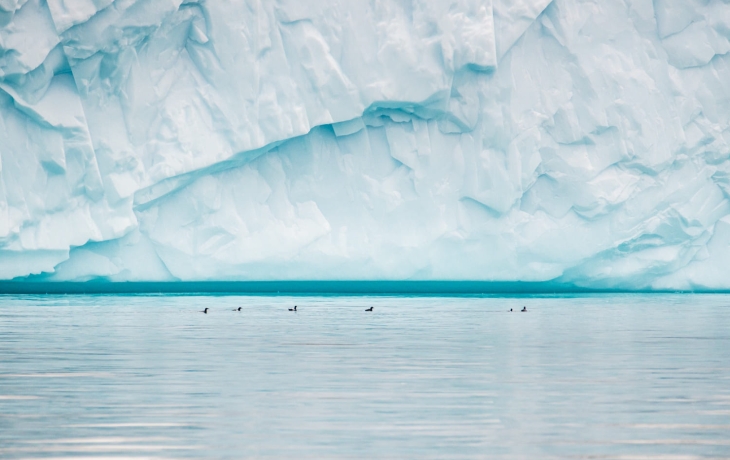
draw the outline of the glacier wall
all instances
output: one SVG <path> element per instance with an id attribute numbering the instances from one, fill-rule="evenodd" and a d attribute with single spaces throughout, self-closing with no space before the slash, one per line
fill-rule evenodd
<path id="1" fill-rule="evenodd" d="M 730 1 L 719 0 L 0 0 L 0 278 L 57 281 L 114 280 L 420 279 L 554 282 L 593 288 L 646 289 L 730 289 Z"/>

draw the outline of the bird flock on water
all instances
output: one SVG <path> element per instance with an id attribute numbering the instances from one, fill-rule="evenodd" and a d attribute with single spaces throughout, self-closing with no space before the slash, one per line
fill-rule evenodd
<path id="1" fill-rule="evenodd" d="M 293 312 L 297 312 L 297 307 L 296 304 L 293 308 L 289 308 L 288 311 Z M 374 307 L 372 306 L 364 310 L 367 312 L 372 312 L 374 311 Z M 231 311 L 238 312 L 242 311 L 242 307 L 237 307 Z M 207 306 L 204 310 L 200 311 L 201 313 L 208 314 L 209 310 Z"/>
<path id="2" fill-rule="evenodd" d="M 371 306 L 368 308 L 364 310 L 367 312 L 373 312 L 375 307 Z M 297 312 L 297 307 L 296 304 L 293 308 L 289 308 L 288 311 L 293 312 Z M 232 310 L 232 311 L 236 312 L 240 312 L 242 311 L 242 307 L 238 307 Z M 209 308 L 206 307 L 204 310 L 200 311 L 201 313 L 208 314 Z M 522 310 L 519 311 L 523 312 L 527 312 L 527 310 L 526 306 L 523 306 Z M 513 308 L 510 308 L 509 312 L 513 312 Z"/>

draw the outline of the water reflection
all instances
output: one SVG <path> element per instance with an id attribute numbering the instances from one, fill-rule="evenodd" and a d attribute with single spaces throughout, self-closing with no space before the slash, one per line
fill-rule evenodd
<path id="1" fill-rule="evenodd" d="M 384 458 L 728 458 L 730 452 L 730 297 L 717 295 L 688 296 L 643 295 L 507 298 L 450 298 L 105 296 L 0 296 L 0 458 L 72 457 L 177 458 Z"/>

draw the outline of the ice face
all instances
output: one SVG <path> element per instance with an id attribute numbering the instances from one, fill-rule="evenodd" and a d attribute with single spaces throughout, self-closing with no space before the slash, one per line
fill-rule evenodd
<path id="1" fill-rule="evenodd" d="M 0 0 L 0 279 L 39 275 L 42 280 L 89 280 L 445 279 L 449 280 L 545 281 L 597 288 L 646 289 L 730 289 L 730 59 L 730 6 L 722 0 L 385 0 L 297 0 L 216 2 L 167 0 Z"/>

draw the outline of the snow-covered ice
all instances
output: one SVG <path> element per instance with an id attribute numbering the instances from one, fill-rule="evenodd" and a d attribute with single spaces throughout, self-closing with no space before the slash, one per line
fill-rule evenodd
<path id="1" fill-rule="evenodd" d="M 34 276 L 38 280 L 92 280 L 438 279 L 443 280 L 544 281 L 596 288 L 645 289 L 730 289 L 730 3 L 723 0 L 139 0 L 0 0 L 0 279 Z"/>

